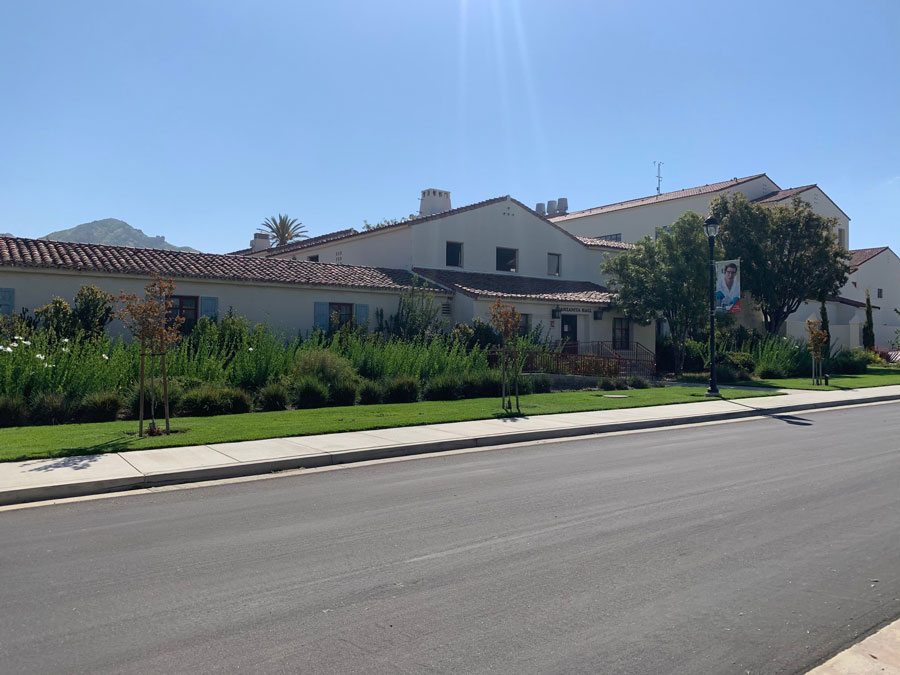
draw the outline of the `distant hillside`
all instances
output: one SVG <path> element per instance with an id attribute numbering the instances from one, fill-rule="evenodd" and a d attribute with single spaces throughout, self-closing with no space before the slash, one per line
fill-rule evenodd
<path id="1" fill-rule="evenodd" d="M 116 245 L 193 252 L 200 252 L 193 248 L 176 246 L 166 241 L 164 236 L 149 236 L 139 229 L 134 228 L 124 221 L 109 218 L 82 224 L 72 228 L 53 232 L 40 238 L 45 239 L 70 242 Z"/>

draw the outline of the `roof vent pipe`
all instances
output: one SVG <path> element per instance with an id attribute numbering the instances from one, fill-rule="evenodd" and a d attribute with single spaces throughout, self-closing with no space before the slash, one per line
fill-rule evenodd
<path id="1" fill-rule="evenodd" d="M 545 216 L 546 214 L 545 204 L 542 201 L 541 203 L 537 203 L 535 209 L 536 213 L 541 216 Z"/>
<path id="2" fill-rule="evenodd" d="M 568 209 L 568 205 L 567 198 L 561 196 L 557 201 L 557 215 L 565 215 Z"/>
<path id="3" fill-rule="evenodd" d="M 547 216 L 553 216 L 557 215 L 557 200 L 548 200 L 547 205 Z"/>

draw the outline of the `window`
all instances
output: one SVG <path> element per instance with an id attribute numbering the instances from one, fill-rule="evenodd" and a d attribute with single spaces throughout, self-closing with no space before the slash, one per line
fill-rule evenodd
<path id="1" fill-rule="evenodd" d="M 847 247 L 846 230 L 842 228 L 838 228 L 838 242 L 840 247 L 846 249 Z"/>
<path id="2" fill-rule="evenodd" d="M 319 262 L 319 256 L 320 255 L 316 254 L 315 255 L 311 255 L 307 256 L 307 261 L 314 262 Z"/>
<path id="3" fill-rule="evenodd" d="M 615 318 L 613 325 L 613 349 L 622 350 L 627 350 L 631 348 L 630 325 L 630 320 L 626 318 Z"/>
<path id="4" fill-rule="evenodd" d="M 877 291 L 877 298 L 881 299 L 882 297 L 883 299 L 883 290 L 882 288 L 878 288 Z"/>
<path id="5" fill-rule="evenodd" d="M 661 226 L 656 228 L 655 237 L 655 239 L 658 239 L 661 233 L 670 233 L 671 229 L 671 226 Z"/>
<path id="6" fill-rule="evenodd" d="M 181 296 L 175 295 L 170 298 L 172 305 L 168 311 L 168 315 L 173 318 L 179 316 L 184 318 L 184 322 L 182 325 L 182 331 L 189 331 L 196 323 L 198 316 L 198 296 Z"/>
<path id="7" fill-rule="evenodd" d="M 561 255 L 554 253 L 548 253 L 548 269 L 547 274 L 551 276 L 560 276 L 561 262 Z"/>
<path id="8" fill-rule="evenodd" d="M 527 314 L 523 313 L 520 316 L 521 318 L 518 332 L 521 337 L 531 332 L 532 328 L 532 314 Z"/>
<path id="9" fill-rule="evenodd" d="M 462 249 L 463 247 L 462 243 L 448 241 L 446 244 L 446 266 L 451 267 L 462 267 L 463 265 Z"/>
<path id="10" fill-rule="evenodd" d="M 501 271 L 516 272 L 518 267 L 517 262 L 517 249 L 497 247 L 496 250 L 496 267 L 497 271 Z"/>
<path id="11" fill-rule="evenodd" d="M 353 317 L 353 303 L 329 303 L 329 317 L 330 325 L 335 326 L 341 326 L 351 322 Z"/>
<path id="12" fill-rule="evenodd" d="M 14 310 L 14 288 L 0 288 L 0 316 L 5 316 L 9 317 L 13 316 Z"/>
<path id="13" fill-rule="evenodd" d="M 604 235 L 597 237 L 597 239 L 611 241 L 622 241 L 622 233 L 616 233 L 614 234 L 610 234 Z"/>
<path id="14" fill-rule="evenodd" d="M 342 263 L 342 252 L 343 251 L 339 250 L 335 252 L 335 262 L 338 263 Z"/>

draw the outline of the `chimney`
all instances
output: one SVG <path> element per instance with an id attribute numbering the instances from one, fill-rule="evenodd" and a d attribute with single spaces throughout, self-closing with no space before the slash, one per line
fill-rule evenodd
<path id="1" fill-rule="evenodd" d="M 434 189 L 426 189 L 421 192 L 419 216 L 421 217 L 433 215 L 451 210 L 450 192 L 446 191 Z"/>
<path id="2" fill-rule="evenodd" d="M 548 217 L 552 217 L 557 215 L 557 200 L 548 200 L 547 205 L 547 213 Z"/>
<path id="3" fill-rule="evenodd" d="M 250 243 L 251 253 L 269 249 L 271 244 L 270 239 L 270 234 L 258 232 L 255 233 Z"/>
<path id="4" fill-rule="evenodd" d="M 557 201 L 557 215 L 562 216 L 560 215 L 565 215 L 568 209 L 567 197 L 560 197 Z"/>
<path id="5" fill-rule="evenodd" d="M 537 214 L 541 216 L 545 216 L 546 215 L 546 211 L 545 204 L 542 202 L 536 204 L 535 210 Z"/>

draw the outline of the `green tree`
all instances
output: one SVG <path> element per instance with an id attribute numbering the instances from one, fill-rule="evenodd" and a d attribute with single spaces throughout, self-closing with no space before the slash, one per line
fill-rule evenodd
<path id="1" fill-rule="evenodd" d="M 257 231 L 271 234 L 274 240 L 275 245 L 279 246 L 287 244 L 297 239 L 305 238 L 308 236 L 305 228 L 299 221 L 284 214 L 280 214 L 275 217 L 266 218 Z"/>
<path id="2" fill-rule="evenodd" d="M 830 327 L 826 304 L 824 300 L 820 302 L 820 312 L 821 322 L 820 329 L 825 333 L 826 339 L 825 338 L 824 352 L 825 358 L 829 358 L 831 351 L 831 344 Z"/>
<path id="3" fill-rule="evenodd" d="M 809 204 L 795 197 L 790 206 L 769 207 L 749 202 L 740 193 L 729 196 L 718 196 L 711 204 L 710 211 L 721 223 L 719 238 L 726 258 L 741 258 L 741 287 L 750 293 L 762 313 L 766 330 L 771 334 L 777 333 L 787 318 L 797 310 L 802 302 L 812 299 L 820 300 L 838 293 L 849 275 L 849 254 L 839 243 L 835 234 L 836 220 L 815 214 Z"/>
<path id="4" fill-rule="evenodd" d="M 609 275 L 609 288 L 618 294 L 616 305 L 632 320 L 645 324 L 661 315 L 667 322 L 673 342 L 675 373 L 680 376 L 683 366 L 686 340 L 692 329 L 701 325 L 708 312 L 709 275 L 708 240 L 703 231 L 701 218 L 696 213 L 686 212 L 666 231 L 661 230 L 656 240 L 646 237 L 639 241 L 634 247 L 606 260 L 602 270 Z"/>
<path id="5" fill-rule="evenodd" d="M 68 339 L 75 333 L 75 323 L 70 305 L 64 299 L 54 296 L 51 301 L 42 307 L 35 310 L 34 314 L 40 323 L 41 327 L 46 330 L 52 340 Z"/>
<path id="6" fill-rule="evenodd" d="M 864 349 L 871 351 L 874 350 L 875 344 L 874 326 L 873 319 L 872 308 L 869 291 L 870 290 L 866 289 L 866 319 L 863 328 L 862 340 Z"/>
<path id="7" fill-rule="evenodd" d="M 112 319 L 114 314 L 114 296 L 100 289 L 95 285 L 81 287 L 75 296 L 72 308 L 72 316 L 76 329 L 80 330 L 85 337 L 90 340 L 96 340 L 103 336 L 106 327 Z"/>
<path id="8" fill-rule="evenodd" d="M 390 316 L 386 322 L 380 312 L 376 315 L 377 329 L 386 336 L 396 336 L 406 340 L 410 340 L 424 338 L 442 331 L 445 323 L 439 319 L 441 308 L 435 299 L 426 282 L 407 290 L 400 297 L 397 313 Z"/>
<path id="9" fill-rule="evenodd" d="M 896 334 L 895 332 L 895 337 L 892 341 L 892 346 L 896 349 L 900 350 L 900 329 L 897 329 Z M 894 310 L 900 317 L 900 309 L 896 308 Z"/>

